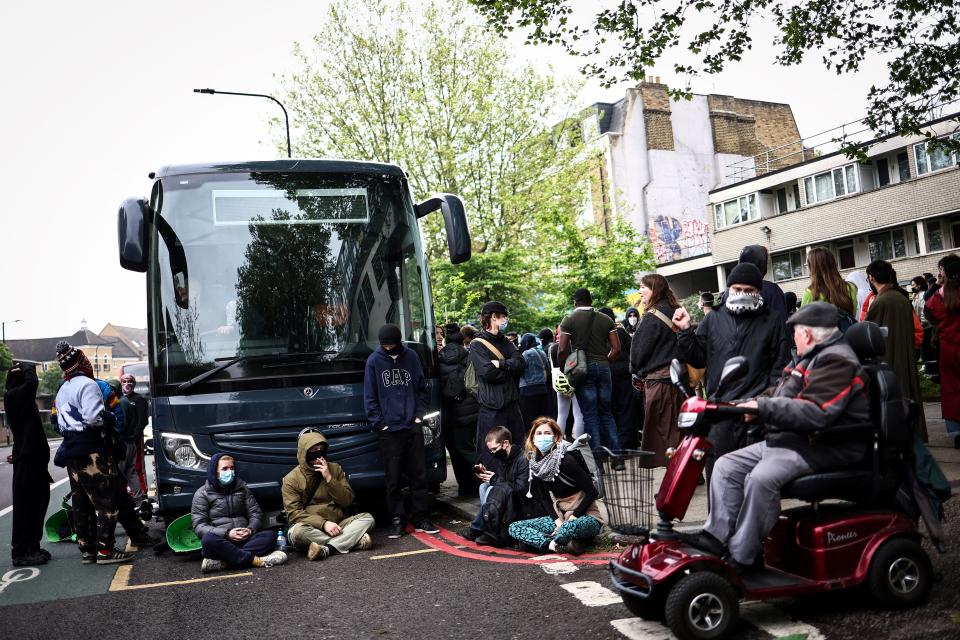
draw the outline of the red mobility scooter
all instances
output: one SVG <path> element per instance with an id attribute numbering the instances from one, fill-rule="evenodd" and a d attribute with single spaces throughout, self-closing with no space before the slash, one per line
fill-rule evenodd
<path id="1" fill-rule="evenodd" d="M 655 501 L 660 520 L 646 541 L 628 547 L 610 566 L 612 579 L 626 606 L 637 616 L 664 621 L 680 640 L 725 638 L 735 630 L 739 616 L 739 602 L 806 595 L 865 584 L 873 598 L 886 607 L 912 607 L 925 601 L 933 582 L 931 561 L 922 547 L 916 522 L 901 510 L 893 499 L 911 459 L 913 433 L 907 408 L 893 372 L 876 359 L 884 350 L 883 331 L 874 323 L 862 322 L 849 329 L 845 338 L 861 360 L 870 380 L 871 424 L 835 425 L 815 436 L 825 446 L 839 438 L 854 438 L 872 442 L 871 452 L 861 467 L 813 474 L 797 478 L 782 488 L 781 497 L 806 501 L 808 505 L 784 511 L 764 544 L 764 569 L 739 575 L 718 556 L 682 542 L 672 523 L 683 518 L 696 489 L 710 443 L 706 440 L 710 421 L 748 412 L 744 408 L 688 396 L 681 409 L 679 425 L 685 435 L 670 460 Z M 747 359 L 740 357 L 727 361 L 719 385 L 722 389 L 746 374 Z M 674 360 L 670 375 L 681 388 L 682 365 Z"/>

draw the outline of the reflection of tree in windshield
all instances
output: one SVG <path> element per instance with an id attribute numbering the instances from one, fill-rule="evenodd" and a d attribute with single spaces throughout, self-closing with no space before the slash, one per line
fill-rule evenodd
<path id="1" fill-rule="evenodd" d="M 174 331 L 186 364 L 193 366 L 200 366 L 204 360 L 204 346 L 198 330 L 199 307 L 196 298 L 187 310 L 177 305 L 174 309 Z"/>
<path id="2" fill-rule="evenodd" d="M 237 269 L 237 317 L 244 340 L 250 347 L 261 338 L 271 339 L 284 345 L 290 352 L 323 349 L 326 343 L 335 346 L 337 332 L 317 321 L 315 309 L 330 307 L 331 295 L 342 287 L 341 277 L 336 271 L 329 248 L 332 229 L 327 224 L 302 222 L 319 219 L 309 211 L 292 216 L 288 211 L 273 210 L 269 220 L 260 215 L 250 221 L 249 228 L 251 240 L 244 252 L 244 263 Z"/>

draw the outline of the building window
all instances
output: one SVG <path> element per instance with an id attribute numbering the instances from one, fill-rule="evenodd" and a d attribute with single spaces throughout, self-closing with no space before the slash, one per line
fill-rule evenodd
<path id="1" fill-rule="evenodd" d="M 880 158 L 877 162 L 877 167 L 878 185 L 882 187 L 888 185 L 890 182 L 889 166 L 887 158 Z"/>
<path id="2" fill-rule="evenodd" d="M 909 161 L 907 153 L 899 153 L 897 156 L 897 161 L 899 177 L 900 182 L 910 179 L 911 176 L 910 171 Z"/>
<path id="3" fill-rule="evenodd" d="M 799 187 L 799 183 L 794 183 L 792 187 L 794 198 L 794 204 L 796 209 L 800 209 L 802 205 L 801 204 L 800 191 Z"/>
<path id="4" fill-rule="evenodd" d="M 103 358 L 103 367 L 104 371 L 106 371 L 110 369 L 109 360 L 109 358 L 106 354 Z"/>
<path id="5" fill-rule="evenodd" d="M 840 269 L 850 269 L 855 268 L 856 264 L 854 247 L 852 240 L 838 245 L 837 246 L 837 254 L 839 266 Z"/>
<path id="6" fill-rule="evenodd" d="M 901 258 L 907 256 L 907 247 L 904 229 L 893 229 L 895 230 L 868 235 L 868 242 L 870 257 L 871 261 L 878 260 L 890 260 L 894 258 Z"/>
<path id="7" fill-rule="evenodd" d="M 823 202 L 834 198 L 855 193 L 859 191 L 856 166 L 854 163 L 843 167 L 839 167 L 830 171 L 804 178 L 804 185 L 806 193 L 806 200 L 808 204 Z"/>
<path id="8" fill-rule="evenodd" d="M 749 195 L 726 201 L 721 204 L 716 204 L 714 209 L 715 219 L 715 228 L 720 229 L 750 221 L 759 219 L 759 212 L 757 206 L 757 193 L 749 194 Z"/>
<path id="9" fill-rule="evenodd" d="M 927 239 L 927 246 L 928 252 L 941 251 L 944 249 L 943 235 L 941 225 L 939 220 L 935 220 L 933 221 L 928 221 L 925 226 Z"/>
<path id="10" fill-rule="evenodd" d="M 774 280 L 779 281 L 803 277 L 804 273 L 804 266 L 805 258 L 803 250 L 796 250 L 781 254 L 772 256 Z"/>
<path id="11" fill-rule="evenodd" d="M 933 172 L 952 167 L 957 164 L 957 157 L 956 153 L 938 148 L 929 153 L 927 151 L 927 142 L 922 142 L 914 145 L 914 152 L 917 165 L 917 169 L 918 175 L 923 175 L 927 173 Z M 954 134 L 949 137 L 955 139 L 960 139 L 960 134 Z"/>
<path id="12" fill-rule="evenodd" d="M 776 190 L 776 197 L 777 201 L 778 213 L 781 214 L 788 212 L 787 197 L 787 193 L 785 188 L 781 188 Z"/>

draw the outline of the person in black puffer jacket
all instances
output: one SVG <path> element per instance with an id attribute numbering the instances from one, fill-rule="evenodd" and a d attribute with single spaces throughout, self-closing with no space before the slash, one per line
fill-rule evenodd
<path id="1" fill-rule="evenodd" d="M 494 463 L 484 444 L 487 432 L 495 426 L 504 426 L 509 429 L 515 442 L 522 442 L 526 434 L 519 403 L 518 381 L 526 366 L 523 356 L 504 334 L 508 321 L 509 312 L 506 306 L 496 300 L 483 305 L 480 318 L 483 329 L 471 343 L 469 353 L 478 381 L 477 397 L 479 408 L 476 436 L 476 449 L 479 460 L 489 469 Z M 496 355 L 483 343 L 487 343 L 499 351 L 501 358 Z"/>
<path id="2" fill-rule="evenodd" d="M 7 373 L 4 405 L 7 415 L 6 419 L 14 437 L 12 456 L 13 460 L 13 475 L 12 490 L 13 518 L 11 544 L 11 556 L 15 567 L 45 564 L 50 558 L 50 553 L 40 548 L 44 519 L 49 502 L 51 478 L 48 469 L 50 450 L 42 425 L 36 402 L 38 379 L 34 365 L 15 362 Z"/>
<path id="3" fill-rule="evenodd" d="M 458 494 L 464 497 L 477 495 L 479 484 L 472 469 L 476 456 L 475 438 L 479 406 L 475 398 L 465 391 L 464 376 L 469 356 L 467 349 L 463 345 L 463 336 L 458 330 L 446 335 L 446 343 L 439 353 L 439 370 L 442 386 L 443 403 L 444 437 L 458 486 Z"/>
<path id="4" fill-rule="evenodd" d="M 194 494 L 191 507 L 191 518 L 194 531 L 201 540 L 204 560 L 200 568 L 204 573 L 229 568 L 261 567 L 282 564 L 288 559 L 282 550 L 274 551 L 276 544 L 276 534 L 271 530 L 261 530 L 264 520 L 262 511 L 252 493 L 244 482 L 235 476 L 235 462 L 232 456 L 217 452 L 210 459 L 207 469 L 207 482 Z"/>

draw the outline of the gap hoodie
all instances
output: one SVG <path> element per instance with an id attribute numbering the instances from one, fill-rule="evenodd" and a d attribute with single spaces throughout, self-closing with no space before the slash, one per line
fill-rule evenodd
<path id="1" fill-rule="evenodd" d="M 382 347 L 378 347 L 367 359 L 364 378 L 364 396 L 367 418 L 371 428 L 378 431 L 383 430 L 386 426 L 388 431 L 397 431 L 412 428 L 416 418 L 422 418 L 428 408 L 428 393 L 425 379 L 418 355 L 411 349 L 401 346 L 400 352 L 395 358 L 387 354 Z"/>

